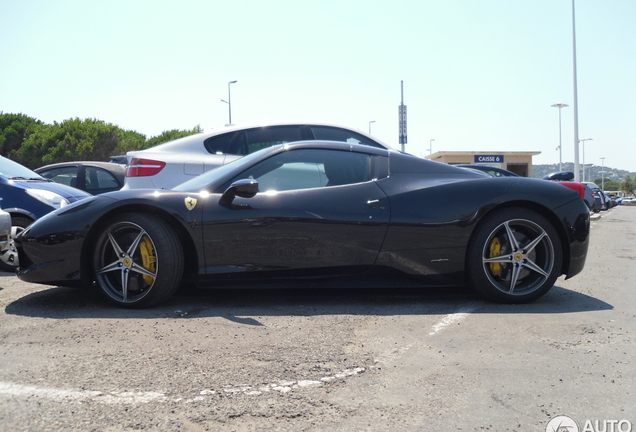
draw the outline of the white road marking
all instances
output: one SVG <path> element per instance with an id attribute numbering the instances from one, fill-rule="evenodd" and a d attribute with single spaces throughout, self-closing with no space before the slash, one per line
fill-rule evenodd
<path id="1" fill-rule="evenodd" d="M 78 401 L 88 399 L 107 404 L 137 404 L 153 402 L 164 402 L 168 400 L 164 393 L 156 392 L 107 392 L 85 390 L 81 391 L 49 388 L 28 385 L 24 385 L 0 381 L 0 395 L 31 398 L 31 397 L 71 401 Z M 178 398 L 174 399 L 175 402 L 182 401 L 188 403 L 203 400 L 207 397 L 218 393 L 231 394 L 242 394 L 254 396 L 273 391 L 287 393 L 293 390 L 324 385 L 332 381 L 358 375 L 365 372 L 366 368 L 361 367 L 346 369 L 333 375 L 323 377 L 317 380 L 284 381 L 255 387 L 247 385 L 241 386 L 224 386 L 221 390 L 205 389 L 200 391 L 199 396 L 190 399 Z M 472 304 L 464 307 L 453 313 L 447 315 L 434 325 L 428 334 L 432 336 L 437 334 L 450 325 L 465 319 L 481 305 Z M 382 363 L 399 358 L 414 345 L 410 344 L 400 348 L 395 348 L 389 352 L 380 355 L 375 363 Z"/>
<path id="2" fill-rule="evenodd" d="M 146 403 L 157 400 L 161 401 L 166 399 L 164 393 L 152 392 L 114 392 L 106 393 L 98 391 L 88 391 L 90 390 L 79 391 L 41 387 L 4 382 L 0 382 L 0 394 L 23 397 L 36 397 L 51 399 L 72 401 L 75 400 L 94 399 L 96 401 L 108 404 L 129 404 Z"/>
<path id="3" fill-rule="evenodd" d="M 17 384 L 0 381 L 0 395 L 28 398 L 41 398 L 64 401 L 79 401 L 88 399 L 107 404 L 140 404 L 152 402 L 165 402 L 169 400 L 164 393 L 156 392 L 106 392 L 86 390 L 82 391 L 59 389 Z M 316 380 L 281 381 L 256 387 L 247 385 L 239 386 L 224 386 L 220 390 L 206 389 L 199 392 L 199 396 L 190 399 L 178 398 L 172 400 L 176 402 L 181 402 L 189 403 L 204 400 L 206 396 L 214 395 L 218 393 L 228 394 L 242 394 L 254 396 L 274 391 L 282 393 L 287 393 L 293 390 L 317 386 L 321 386 L 337 379 L 342 379 L 363 373 L 366 369 L 361 367 L 346 369 L 330 376 L 326 376 Z"/>
<path id="4" fill-rule="evenodd" d="M 433 325 L 429 333 L 429 336 L 434 336 L 450 325 L 461 321 L 465 319 L 473 312 L 483 305 L 480 303 L 471 303 L 461 308 L 456 312 L 446 315 L 439 321 Z M 375 364 L 385 364 L 398 359 L 401 357 L 415 345 L 413 344 L 408 344 L 403 346 L 392 348 L 391 350 L 381 353 L 374 361 Z"/>
<path id="5" fill-rule="evenodd" d="M 282 393 L 287 393 L 297 389 L 310 387 L 321 386 L 337 379 L 342 379 L 361 374 L 367 370 L 363 366 L 351 369 L 346 369 L 333 375 L 323 377 L 317 380 L 280 381 L 282 382 L 268 384 L 257 387 L 249 386 L 226 386 L 219 390 L 206 389 L 201 391 L 199 395 L 210 395 L 218 393 L 235 394 L 258 395 L 274 391 Z M 190 402 L 195 400 L 188 400 L 185 402 Z"/>
<path id="6" fill-rule="evenodd" d="M 465 319 L 473 312 L 478 309 L 479 305 L 470 305 L 460 309 L 454 313 L 446 315 L 445 317 L 434 325 L 429 333 L 430 336 L 437 334 L 445 328 L 452 324 L 456 323 Z"/>

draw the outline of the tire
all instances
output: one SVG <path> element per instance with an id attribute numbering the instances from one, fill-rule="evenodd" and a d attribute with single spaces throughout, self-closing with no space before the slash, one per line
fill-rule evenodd
<path id="1" fill-rule="evenodd" d="M 94 246 L 93 269 L 97 287 L 110 301 L 123 308 L 140 308 L 152 306 L 164 301 L 176 291 L 182 279 L 184 268 L 184 256 L 182 247 L 176 234 L 167 223 L 151 215 L 145 214 L 127 213 L 114 218 L 107 223 L 103 231 L 99 236 Z"/>
<path id="2" fill-rule="evenodd" d="M 562 259 L 562 247 L 557 232 L 549 221 L 534 211 L 518 208 L 512 208 L 497 212 L 481 222 L 473 234 L 467 252 L 467 279 L 474 290 L 486 297 L 500 303 L 526 303 L 538 299 L 550 290 L 561 273 Z"/>
<path id="3" fill-rule="evenodd" d="M 0 269 L 9 272 L 15 272 L 19 265 L 18 255 L 14 240 L 15 237 L 33 222 L 30 218 L 19 216 L 15 216 L 11 218 L 12 224 L 10 235 L 5 249 L 0 250 Z"/>

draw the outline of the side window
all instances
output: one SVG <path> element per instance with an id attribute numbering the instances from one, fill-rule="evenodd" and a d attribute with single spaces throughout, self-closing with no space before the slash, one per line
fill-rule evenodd
<path id="1" fill-rule="evenodd" d="M 276 126 L 272 127 L 250 129 L 246 131 L 246 154 L 253 153 L 264 148 L 270 147 L 278 144 L 282 144 L 301 140 L 301 130 L 300 126 Z"/>
<path id="2" fill-rule="evenodd" d="M 289 151 L 278 154 L 252 167 L 236 177 L 230 182 L 246 178 L 255 178 L 259 183 L 259 192 L 294 190 L 345 185 L 370 181 L 370 155 L 345 151 L 309 149 Z"/>
<path id="3" fill-rule="evenodd" d="M 78 170 L 77 166 L 66 167 L 54 168 L 41 173 L 40 175 L 48 179 L 50 179 L 58 183 L 61 183 L 70 186 L 77 187 L 77 174 Z"/>
<path id="4" fill-rule="evenodd" d="M 358 133 L 344 129 L 335 127 L 323 126 L 310 126 L 310 128 L 313 133 L 316 140 L 324 140 L 344 142 L 352 144 L 361 144 L 379 148 L 385 148 L 373 140 L 372 140 Z"/>
<path id="5" fill-rule="evenodd" d="M 104 189 L 116 189 L 121 187 L 121 186 L 115 177 L 107 171 L 103 169 L 95 167 L 85 167 L 85 174 L 86 190 L 88 191 Z"/>
<path id="6" fill-rule="evenodd" d="M 236 132 L 231 132 L 233 133 L 229 133 L 207 139 L 204 143 L 205 148 L 209 153 L 214 154 L 220 153 L 222 154 L 226 153 L 230 153 L 228 148 L 232 140 L 236 134 Z"/>
<path id="7" fill-rule="evenodd" d="M 264 174 L 257 179 L 259 182 L 259 189 L 261 192 L 294 190 L 324 187 L 327 182 L 323 164 L 316 162 L 292 162 L 290 161 L 271 171 Z"/>

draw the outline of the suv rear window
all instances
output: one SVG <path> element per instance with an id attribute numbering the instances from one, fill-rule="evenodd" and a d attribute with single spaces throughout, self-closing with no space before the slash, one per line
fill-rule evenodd
<path id="1" fill-rule="evenodd" d="M 300 126 L 278 126 L 276 127 L 249 129 L 245 131 L 246 137 L 246 151 L 236 154 L 249 154 L 274 145 L 302 140 Z"/>
<path id="2" fill-rule="evenodd" d="M 233 133 L 229 133 L 207 139 L 204 143 L 204 145 L 207 151 L 212 154 L 222 153 L 227 153 L 228 146 L 236 134 L 236 132 L 231 132 Z"/>
<path id="3" fill-rule="evenodd" d="M 362 135 L 345 129 L 327 126 L 309 126 L 316 140 L 324 140 L 344 142 L 352 144 L 361 144 L 379 148 L 385 148 L 374 141 Z"/>
<path id="4" fill-rule="evenodd" d="M 207 151 L 213 154 L 219 153 L 241 155 L 246 155 L 271 146 L 284 143 L 303 140 L 300 126 L 275 126 L 273 127 L 265 127 L 255 128 L 221 135 L 206 140 L 204 144 Z"/>

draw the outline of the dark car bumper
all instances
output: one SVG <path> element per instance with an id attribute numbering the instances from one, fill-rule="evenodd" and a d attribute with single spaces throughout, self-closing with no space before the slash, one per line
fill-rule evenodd
<path id="1" fill-rule="evenodd" d="M 569 254 L 569 260 L 565 258 L 563 272 L 568 279 L 578 274 L 583 270 L 585 263 L 589 245 L 590 225 L 590 214 L 586 204 L 581 200 L 575 200 L 556 209 L 555 212 L 558 216 L 565 230 L 567 246 L 564 251 Z"/>
<path id="2" fill-rule="evenodd" d="M 101 211 L 105 208 L 114 204 L 113 200 L 105 199 L 97 200 L 91 197 L 54 212 L 48 214 L 26 229 L 15 239 L 19 257 L 20 266 L 17 273 L 18 278 L 27 282 L 55 285 L 72 286 L 80 285 L 82 276 L 80 272 L 82 248 L 88 231 Z M 87 212 L 77 211 L 92 208 Z"/>

